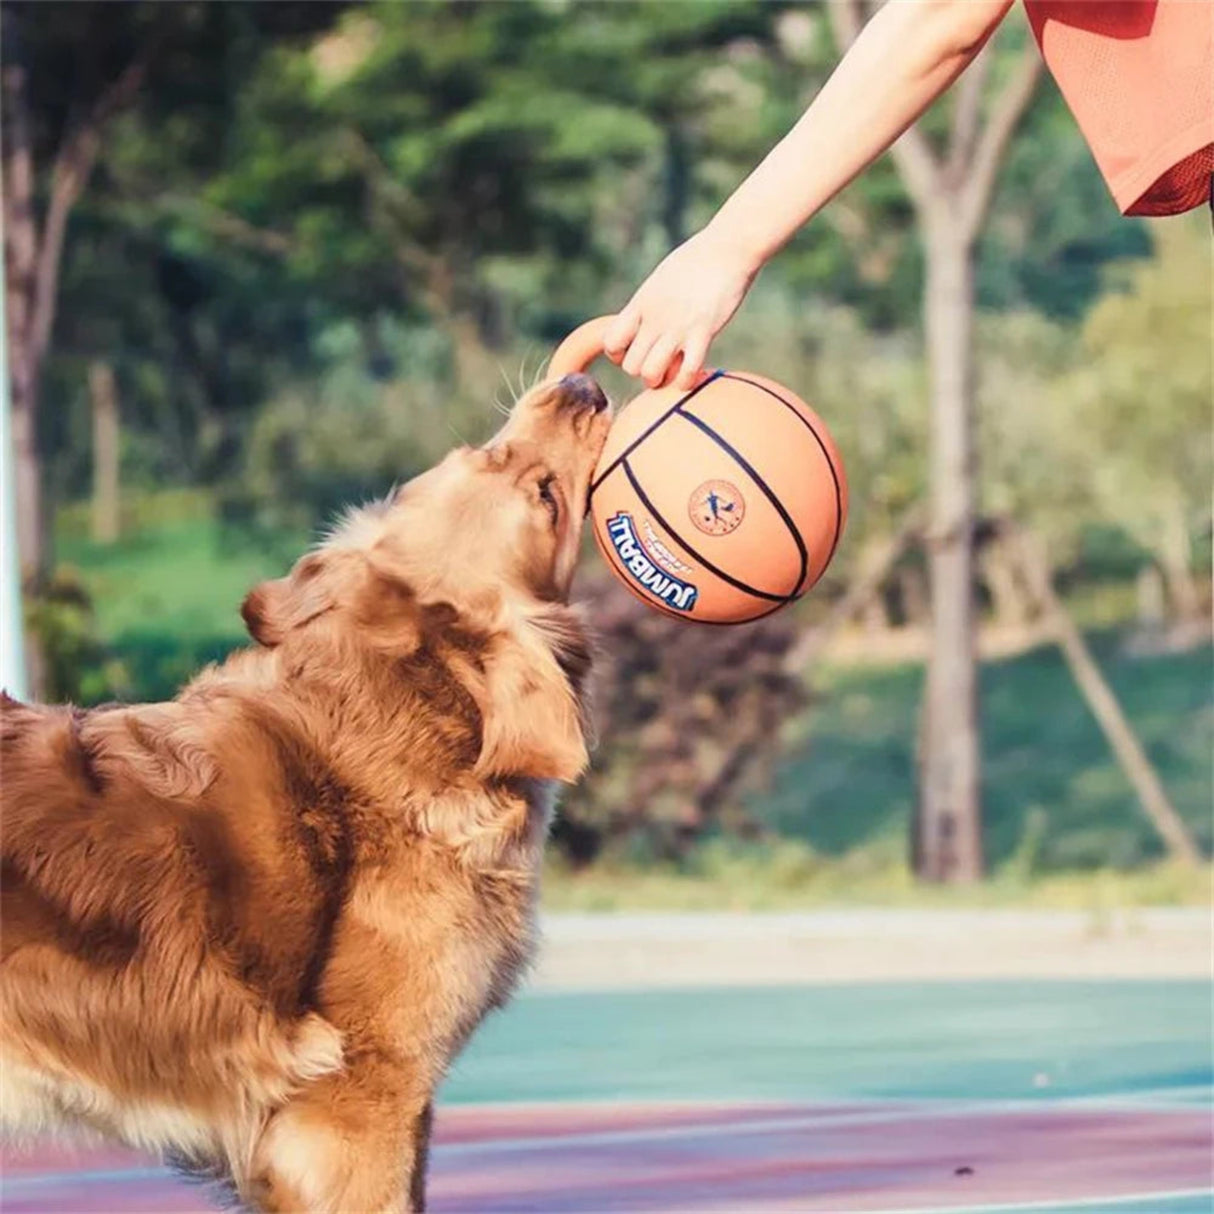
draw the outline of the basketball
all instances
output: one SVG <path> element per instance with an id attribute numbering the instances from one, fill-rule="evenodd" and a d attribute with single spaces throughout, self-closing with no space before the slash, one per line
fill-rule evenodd
<path id="1" fill-rule="evenodd" d="M 847 484 L 839 451 L 821 419 L 803 400 L 780 384 L 754 373 L 716 370 L 688 391 L 669 387 L 643 392 L 622 409 L 614 424 L 591 485 L 591 517 L 596 542 L 610 569 L 633 594 L 654 608 L 678 618 L 717 624 L 738 623 L 768 615 L 800 597 L 818 581 L 837 548 L 847 517 Z M 597 352 L 592 338 L 606 326 L 592 321 L 568 339 L 553 361 L 557 372 L 583 369 Z"/>

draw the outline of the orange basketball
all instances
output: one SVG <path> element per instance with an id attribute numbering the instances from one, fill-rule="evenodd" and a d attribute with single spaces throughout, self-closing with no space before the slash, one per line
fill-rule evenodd
<path id="1" fill-rule="evenodd" d="M 779 384 L 753 373 L 715 371 L 688 392 L 673 388 L 644 391 L 622 410 L 614 424 L 591 486 L 591 514 L 596 541 L 611 570 L 640 600 L 675 617 L 713 623 L 737 623 L 768 615 L 801 596 L 819 579 L 836 550 L 847 516 L 847 486 L 840 454 L 821 419 L 801 399 Z M 590 361 L 583 350 L 553 360 L 559 371 Z"/>

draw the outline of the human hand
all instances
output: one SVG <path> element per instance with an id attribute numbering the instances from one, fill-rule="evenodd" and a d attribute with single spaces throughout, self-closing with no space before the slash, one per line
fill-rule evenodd
<path id="1" fill-rule="evenodd" d="M 712 340 L 736 312 L 760 266 L 739 247 L 719 238 L 707 228 L 672 251 L 647 278 L 608 329 L 604 343 L 604 352 L 630 375 L 639 376 L 652 389 L 671 382 L 686 390 L 696 383 Z"/>

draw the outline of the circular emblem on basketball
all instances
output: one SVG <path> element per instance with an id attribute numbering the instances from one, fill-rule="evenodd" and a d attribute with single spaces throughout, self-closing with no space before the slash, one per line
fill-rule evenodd
<path id="1" fill-rule="evenodd" d="M 695 526 L 702 532 L 711 536 L 724 536 L 735 530 L 743 520 L 745 512 L 745 503 L 739 490 L 732 484 L 723 480 L 715 479 L 704 482 L 693 493 L 689 501 L 689 515 Z"/>

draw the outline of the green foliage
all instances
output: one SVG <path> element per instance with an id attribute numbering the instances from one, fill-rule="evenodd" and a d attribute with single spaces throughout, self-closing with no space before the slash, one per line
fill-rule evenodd
<path id="1" fill-rule="evenodd" d="M 985 664 L 981 673 L 984 716 L 984 836 L 988 859 L 995 872 L 1010 864 L 1014 873 L 1134 867 L 1161 856 L 1160 843 L 1055 648 L 1047 647 L 1013 659 Z M 805 840 L 816 852 L 831 856 L 870 854 L 893 863 L 903 856 L 914 796 L 914 749 L 922 670 L 909 667 L 835 672 L 821 688 L 819 707 L 803 723 L 804 734 L 755 810 L 777 834 Z M 1111 636 L 1097 639 L 1097 657 L 1175 804 L 1208 855 L 1212 842 L 1209 808 L 1214 796 L 1209 763 L 1214 733 L 1210 650 L 1146 659 L 1129 657 Z"/>
<path id="2" fill-rule="evenodd" d="M 1059 386 L 1079 356 L 1078 334 L 1034 312 L 982 316 L 978 334 L 978 394 L 983 506 L 989 513 L 1014 517 L 1048 538 L 1055 559 L 1064 563 L 1073 559 L 1096 512 L 1091 487 L 1093 453 L 1083 434 L 1075 429 L 1074 402 Z"/>
<path id="3" fill-rule="evenodd" d="M 1102 510 L 1146 548 L 1167 557 L 1170 533 L 1179 521 L 1185 564 L 1190 560 L 1188 536 L 1209 535 L 1210 488 L 1214 473 L 1214 454 L 1208 441 L 1214 385 L 1210 343 L 1214 325 L 1214 300 L 1211 295 L 1212 247 L 1203 217 L 1153 224 L 1156 253 L 1153 259 L 1125 264 L 1110 271 L 1111 290 L 1094 306 L 1084 322 L 1082 359 L 1059 388 L 1074 403 L 1075 428 L 1091 446 L 1091 487 Z"/>
<path id="4" fill-rule="evenodd" d="M 981 241 L 977 287 L 980 306 L 989 311 L 1034 311 L 1058 321 L 1076 321 L 1102 292 L 1104 267 L 1112 260 L 1146 256 L 1151 248 L 1146 223 L 1121 216 L 1094 164 L 1092 154 L 1051 78 L 1040 83 L 1037 97 L 1011 147 L 999 177 L 991 217 Z"/>
<path id="5" fill-rule="evenodd" d="M 122 496 L 120 506 L 120 533 L 129 537 L 162 530 L 167 527 L 193 523 L 211 516 L 213 507 L 211 496 L 206 490 L 193 487 L 152 490 L 126 489 Z M 57 539 L 73 554 L 84 554 L 87 561 L 98 551 L 91 547 L 92 505 L 91 501 L 76 501 L 60 507 L 56 513 L 55 526 Z"/>
<path id="6" fill-rule="evenodd" d="M 105 135 L 97 170 L 71 221 L 41 421 L 52 497 L 77 503 L 92 480 L 87 363 L 101 356 L 115 368 L 121 401 L 124 539 L 105 550 L 87 542 L 87 505 L 59 512 L 60 554 L 81 572 L 31 609 L 51 656 L 54 692 L 87 702 L 111 695 L 168 696 L 198 667 L 244 640 L 237 605 L 256 580 L 279 574 L 332 513 L 412 475 L 456 441 L 482 439 L 497 421 L 493 409 L 578 320 L 619 305 L 669 246 L 700 224 L 798 116 L 837 59 L 823 7 L 749 0 L 548 0 L 278 4 L 31 4 L 4 2 L 4 58 L 29 65 L 38 163 L 133 58 L 156 44 L 145 88 Z M 1047 86 L 1012 147 L 978 261 L 983 506 L 1023 518 L 1045 535 L 1085 619 L 1122 622 L 1145 553 L 1182 581 L 1206 561 L 1210 478 L 1209 425 L 1210 242 L 1200 223 L 1148 227 L 1118 218 L 1069 114 Z M 710 841 L 690 849 L 677 880 L 747 904 L 846 888 L 903 891 L 917 672 L 840 676 L 817 716 L 802 715 L 786 679 L 765 704 L 750 700 L 691 747 L 635 719 L 689 672 L 690 633 L 667 667 L 620 643 L 637 685 L 618 689 L 617 748 L 592 784 L 608 823 L 626 820 L 617 854 L 650 859 L 718 828 L 753 834 L 755 807 L 794 841 Z M 821 591 L 772 626 L 778 645 L 733 653 L 738 678 L 753 692 L 797 630 L 851 574 L 857 555 L 925 494 L 926 392 L 918 341 L 922 259 L 910 205 L 888 160 L 873 166 L 769 267 L 714 352 L 720 363 L 769 373 L 801 392 L 826 418 L 844 450 L 852 493 L 849 532 Z M 1008 890 L 1067 867 L 1143 863 L 1157 847 L 1052 653 L 988 668 L 989 848 Z M 1170 658 L 1132 664 L 1109 649 L 1104 656 L 1174 795 L 1208 844 L 1209 673 Z M 733 780 L 707 816 L 695 801 L 728 743 L 751 738 L 766 757 L 787 740 L 766 715 L 776 703 L 814 749 L 790 756 L 769 799 L 752 799 L 753 778 Z M 991 69 L 999 79 L 1018 48 L 1001 34 Z M 655 766 L 682 765 L 657 789 Z M 947 125 L 947 102 L 927 125 Z"/>
<path id="7" fill-rule="evenodd" d="M 454 353 L 451 342 L 433 329 L 383 323 L 376 331 L 377 352 L 386 365 L 401 369 L 399 375 L 383 379 L 367 373 L 368 357 L 363 332 L 351 324 L 334 327 L 321 336 L 325 365 L 313 381 L 287 387 L 256 414 L 246 443 L 244 463 L 224 487 L 224 513 L 229 522 L 255 526 L 262 533 L 310 531 L 332 520 L 345 508 L 381 494 L 433 464 L 455 443 L 485 441 L 497 415 L 486 403 L 473 401 L 452 384 Z"/>
<path id="8" fill-rule="evenodd" d="M 343 360 L 372 382 L 409 378 L 411 394 L 483 401 L 493 393 L 478 365 L 529 344 L 545 349 L 579 319 L 617 304 L 672 242 L 700 224 L 801 111 L 836 59 L 824 10 L 755 0 L 688 0 L 682 3 L 475 3 L 220 5 L 190 2 L 175 5 L 5 4 L 5 19 L 32 71 L 39 150 L 51 147 L 71 110 L 85 106 L 154 38 L 152 72 L 134 107 L 108 132 L 91 185 L 71 221 L 43 423 L 58 497 L 87 491 L 90 425 L 83 377 L 88 359 L 104 355 L 118 374 L 124 427 L 124 477 L 139 484 L 230 482 L 251 443 L 265 441 L 259 413 L 309 409 L 331 364 L 327 335 L 361 333 Z M 863 321 L 905 333 L 919 312 L 919 259 L 911 212 L 891 167 L 877 164 L 770 268 L 728 345 L 733 361 L 765 369 L 785 363 L 764 331 L 775 307 L 785 311 L 794 382 L 833 397 L 812 373 L 823 331 L 806 299 L 855 308 Z M 1052 91 L 1033 110 L 1030 138 L 1019 141 L 981 259 L 987 302 L 1076 316 L 1096 289 L 1100 264 L 1130 250 L 1131 223 L 1117 226 L 1073 123 Z M 919 435 L 900 427 L 860 425 L 861 454 L 905 495 Z M 453 347 L 452 359 L 429 384 L 380 340 L 385 328 L 406 323 Z M 343 472 L 266 481 L 254 491 L 259 513 L 274 483 L 282 514 L 298 513 L 297 489 L 320 494 L 306 513 L 321 514 Z M 873 413 L 893 395 L 920 400 L 913 366 L 876 389 Z M 864 366 L 838 388 L 844 416 L 874 387 Z M 859 362 L 873 362 L 855 333 L 847 334 Z M 1082 263 L 1080 278 L 1055 271 Z M 365 469 L 377 484 L 388 470 Z M 1000 62 L 1016 48 L 997 44 Z"/>
<path id="9" fill-rule="evenodd" d="M 770 731 L 778 760 L 766 793 L 745 782 L 688 836 L 719 840 L 706 849 L 691 848 L 678 871 L 710 900 L 725 888 L 764 879 L 773 899 L 845 895 L 847 885 L 873 892 L 886 881 L 891 895 L 903 886 L 907 824 L 912 809 L 913 753 L 921 670 L 906 668 L 824 671 L 809 711 L 789 711 L 781 729 Z M 1055 650 L 1048 648 L 984 666 L 987 844 L 997 881 L 1026 887 L 1065 870 L 1139 867 L 1159 856 L 1158 843 Z M 205 514 L 143 531 L 105 549 L 61 533 L 61 547 L 80 573 L 76 602 L 61 609 L 71 629 L 60 647 L 66 671 L 89 670 L 89 683 L 65 691 L 77 700 L 168 697 L 201 666 L 246 641 L 237 607 L 247 590 L 264 578 L 278 576 L 306 544 L 307 535 L 281 536 L 278 556 L 259 548 L 233 547 L 215 518 Z M 1214 737 L 1210 650 L 1145 659 L 1126 656 L 1112 634 L 1098 640 L 1097 655 L 1176 804 L 1206 848 L 1210 846 L 1210 752 Z M 667 782 L 677 790 L 712 772 L 713 748 L 746 737 L 757 705 L 733 701 L 731 723 L 707 730 L 701 750 L 635 727 L 625 711 L 597 756 L 593 808 L 607 815 L 633 804 L 650 805 L 648 791 L 636 803 L 624 795 L 637 779 L 627 753 L 640 746 L 684 763 L 684 774 Z M 634 828 L 629 846 L 609 845 L 606 873 L 669 854 L 661 822 L 648 845 L 640 845 Z M 739 691 L 752 694 L 767 659 L 739 634 L 731 662 L 740 672 Z M 685 629 L 663 642 L 687 641 L 693 649 L 664 658 L 669 695 L 677 695 L 679 672 L 696 659 L 696 634 Z M 656 648 L 611 645 L 609 652 L 636 661 L 648 653 L 653 671 Z M 630 711 L 636 718 L 662 691 L 653 685 Z M 595 602 L 594 618 L 609 625 L 599 593 L 582 586 Z M 756 824 L 772 835 L 740 847 L 738 837 L 752 835 Z M 586 814 L 585 798 L 569 802 L 572 815 Z M 604 757 L 622 751 L 624 760 L 604 769 Z M 182 510 L 182 499 L 168 498 L 165 512 Z M 118 662 L 100 681 L 93 676 L 110 660 Z M 82 604 L 95 603 L 95 619 Z M 734 685 L 724 672 L 719 685 Z"/>
<path id="10" fill-rule="evenodd" d="M 197 216 L 198 183 L 215 173 L 230 132 L 235 97 L 269 46 L 288 45 L 327 25 L 342 6 L 325 0 L 307 5 L 216 5 L 190 0 L 175 4 L 33 3 L 8 0 L 2 5 L 4 63 L 26 67 L 37 193 L 48 190 L 53 156 L 80 117 L 93 111 L 134 64 L 145 71 L 132 105 L 103 132 L 100 160 L 70 219 L 61 275 L 58 312 L 39 421 L 60 496 L 80 492 L 87 484 L 88 427 L 83 388 L 86 361 L 103 355 L 118 371 L 129 449 L 138 449 L 139 472 L 155 480 L 204 476 L 230 453 L 232 415 L 258 400 L 268 375 L 291 364 L 281 305 L 267 283 L 245 246 L 227 243 L 221 256 L 199 256 L 193 230 L 213 231 L 213 216 Z M 234 278 L 254 291 L 231 290 Z M 183 208 L 192 222 L 176 221 Z"/>
<path id="11" fill-rule="evenodd" d="M 979 390 L 984 485 L 987 509 L 1020 517 L 1048 538 L 1055 559 L 1067 563 L 1077 555 L 1093 525 L 1117 527 L 1130 542 L 1182 576 L 1196 563 L 1198 543 L 1210 531 L 1210 491 L 1214 462 L 1209 443 L 1193 439 L 1208 432 L 1214 388 L 1209 336 L 1214 329 L 1210 243 L 1202 218 L 1159 222 L 1151 228 L 1156 247 L 1152 258 L 1117 264 L 1108 270 L 1109 290 L 1095 303 L 1078 332 L 1033 313 L 985 317 L 980 329 Z"/>
<path id="12" fill-rule="evenodd" d="M 75 569 L 92 605 L 95 634 L 108 654 L 120 661 L 126 678 L 82 686 L 76 697 L 85 704 L 108 698 L 168 699 L 202 666 L 247 641 L 238 606 L 249 589 L 262 579 L 281 575 L 306 544 L 307 534 L 280 537 L 277 544 L 267 547 L 233 544 L 227 531 L 217 523 L 210 503 L 195 494 L 188 499 L 190 510 L 172 497 L 166 499 L 166 520 L 126 536 L 115 545 L 99 547 L 61 528 L 59 550 Z"/>
<path id="13" fill-rule="evenodd" d="M 26 626 L 40 637 L 47 697 L 51 701 L 87 704 L 121 696 L 130 689 L 129 671 L 98 637 L 90 597 L 78 572 L 70 567 L 59 567 L 37 596 L 27 597 L 25 605 Z"/>

